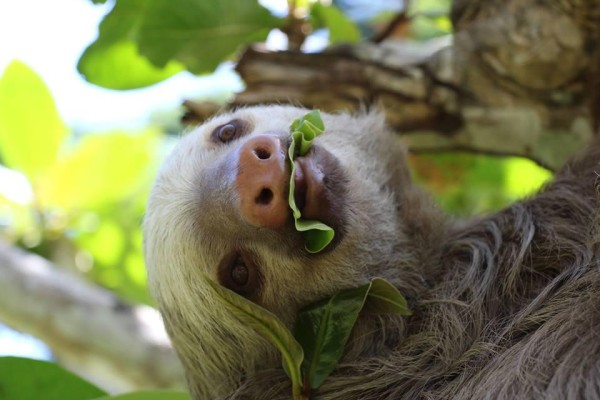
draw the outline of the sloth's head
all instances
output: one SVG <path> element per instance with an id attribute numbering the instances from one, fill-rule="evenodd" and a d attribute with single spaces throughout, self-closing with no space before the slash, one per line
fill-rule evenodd
<path id="1" fill-rule="evenodd" d="M 242 109 L 215 117 L 181 139 L 160 170 L 149 200 L 144 226 L 146 259 L 151 290 L 158 303 L 175 346 L 184 364 L 192 393 L 199 398 L 215 397 L 229 392 L 258 369 L 280 368 L 280 358 L 275 348 L 238 320 L 223 307 L 205 281 L 205 276 L 268 309 L 291 327 L 299 308 L 343 289 L 366 284 L 373 276 L 383 276 L 395 283 L 399 278 L 392 272 L 411 257 L 409 239 L 403 215 L 411 214 L 406 200 L 411 190 L 403 153 L 378 114 L 346 115 L 322 115 L 326 131 L 316 139 L 307 155 L 297 159 L 294 196 L 304 218 L 319 220 L 335 229 L 334 241 L 321 252 L 312 255 L 305 250 L 302 235 L 295 230 L 288 199 L 290 171 L 287 149 L 290 142 L 290 124 L 308 110 L 287 106 L 268 106 Z"/>

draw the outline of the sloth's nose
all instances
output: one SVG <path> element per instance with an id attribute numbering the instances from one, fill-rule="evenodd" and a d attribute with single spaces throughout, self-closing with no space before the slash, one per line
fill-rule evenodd
<path id="1" fill-rule="evenodd" d="M 240 200 L 240 211 L 244 219 L 249 223 L 255 226 L 276 229 L 282 227 L 289 218 L 290 212 L 288 205 L 287 186 L 288 175 L 286 171 L 286 149 L 279 137 L 267 133 L 250 138 L 240 149 L 238 171 L 236 179 L 236 186 Z"/>

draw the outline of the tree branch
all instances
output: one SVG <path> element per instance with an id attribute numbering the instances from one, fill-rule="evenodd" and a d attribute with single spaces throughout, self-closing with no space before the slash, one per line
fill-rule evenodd
<path id="1" fill-rule="evenodd" d="M 141 388 L 184 387 L 182 369 L 170 343 L 159 315 L 154 309 L 146 306 L 128 306 L 109 291 L 94 285 L 77 276 L 58 268 L 39 256 L 27 253 L 0 240 L 0 320 L 18 330 L 34 335 L 48 344 L 60 362 L 77 373 L 112 392 L 118 392 Z"/>
<path id="2" fill-rule="evenodd" d="M 362 43 L 358 45 L 339 47 L 315 54 L 295 52 L 267 52 L 255 46 L 244 53 L 236 68 L 248 86 L 233 100 L 233 105 L 288 102 L 331 111 L 354 111 L 365 105 L 381 109 L 392 127 L 405 136 L 414 151 L 465 150 L 496 154 L 510 154 L 528 157 L 549 168 L 557 169 L 575 149 L 582 148 L 593 135 L 590 107 L 592 92 L 590 77 L 600 46 L 600 6 L 594 2 L 505 0 L 484 1 L 458 0 L 453 3 L 452 19 L 456 30 L 451 43 L 431 42 L 421 47 L 405 42 Z"/>

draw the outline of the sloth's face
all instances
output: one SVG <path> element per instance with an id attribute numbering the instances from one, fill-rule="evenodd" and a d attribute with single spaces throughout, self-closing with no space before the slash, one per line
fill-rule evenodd
<path id="1" fill-rule="evenodd" d="M 157 287 L 179 275 L 193 281 L 195 272 L 204 272 L 224 286 L 276 311 L 276 304 L 293 305 L 284 298 L 296 299 L 294 306 L 326 295 L 338 289 L 333 282 L 343 282 L 346 286 L 369 279 L 368 269 L 399 240 L 389 237 L 395 228 L 396 203 L 393 183 L 406 177 L 394 177 L 391 163 L 402 164 L 402 153 L 396 147 L 376 116 L 353 117 L 324 115 L 325 132 L 317 138 L 307 155 L 296 159 L 294 196 L 304 218 L 321 221 L 335 229 L 334 241 L 319 254 L 307 254 L 303 244 L 303 236 L 295 230 L 291 210 L 288 204 L 290 169 L 287 151 L 290 141 L 290 123 L 308 112 L 301 108 L 276 106 L 244 109 L 214 118 L 183 138 L 161 169 L 150 199 L 145 223 L 146 245 L 150 279 Z M 329 282 L 322 288 L 321 282 Z"/>
<path id="2" fill-rule="evenodd" d="M 341 289 L 365 284 L 372 276 L 378 276 L 404 242 L 398 220 L 398 198 L 409 182 L 401 151 L 383 125 L 379 115 L 323 115 L 325 130 L 305 156 L 296 159 L 295 188 L 293 195 L 304 218 L 319 220 L 335 229 L 335 240 L 323 251 L 312 255 L 305 250 L 302 235 L 294 229 L 292 213 L 288 203 L 290 168 L 287 152 L 292 121 L 306 114 L 308 110 L 292 107 L 272 106 L 243 109 L 215 117 L 183 138 L 162 167 L 150 197 L 144 225 L 146 257 L 150 287 L 159 304 L 176 347 L 184 335 L 193 337 L 200 349 L 196 357 L 210 358 L 217 353 L 236 353 L 234 348 L 250 341 L 254 334 L 243 327 L 226 328 L 237 323 L 219 304 L 203 279 L 204 275 L 270 310 L 291 327 L 299 307 L 328 296 Z M 235 363 L 245 364 L 244 371 L 269 362 L 262 344 L 256 342 L 256 355 L 228 362 L 230 368 L 238 368 Z M 206 345 L 217 332 L 227 332 L 231 339 L 225 344 Z M 227 369 L 215 359 L 212 370 Z M 181 347 L 192 348 L 196 343 L 181 343 L 178 349 L 181 357 Z"/>

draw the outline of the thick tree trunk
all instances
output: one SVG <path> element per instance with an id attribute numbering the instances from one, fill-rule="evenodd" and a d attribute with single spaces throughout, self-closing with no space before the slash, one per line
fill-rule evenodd
<path id="1" fill-rule="evenodd" d="M 182 369 L 167 336 L 161 319 L 156 310 L 146 306 L 130 306 L 123 303 L 113 294 L 57 267 L 39 256 L 27 253 L 0 240 L 0 321 L 18 330 L 34 335 L 48 344 L 59 361 L 76 373 L 89 379 L 104 388 L 114 392 L 119 392 L 142 388 L 157 388 L 184 387 Z"/>
<path id="2" fill-rule="evenodd" d="M 267 52 L 253 46 L 244 53 L 237 68 L 247 86 L 233 101 L 234 105 L 282 102 L 291 102 L 330 111 L 353 110 L 373 105 L 384 111 L 389 123 L 407 138 L 413 150 L 424 151 L 464 149 L 488 153 L 526 156 L 553 169 L 563 164 L 567 157 L 587 142 L 593 134 L 593 115 L 598 105 L 591 105 L 598 79 L 597 55 L 600 44 L 600 0 L 554 0 L 542 2 L 530 0 L 502 0 L 478 1 L 460 0 L 454 2 L 452 16 L 456 31 L 451 43 L 441 47 L 438 40 L 419 50 L 402 42 L 367 43 L 334 48 L 319 54 L 305 54 L 297 52 Z"/>

